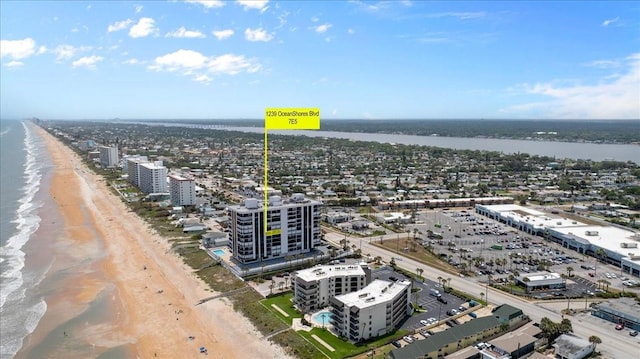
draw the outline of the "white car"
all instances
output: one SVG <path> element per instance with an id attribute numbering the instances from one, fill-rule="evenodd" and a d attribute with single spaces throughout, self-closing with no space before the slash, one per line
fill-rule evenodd
<path id="1" fill-rule="evenodd" d="M 433 317 L 429 317 L 427 321 L 431 324 L 437 322 L 437 319 Z"/>
<path id="2" fill-rule="evenodd" d="M 408 344 L 409 342 L 409 344 L 414 342 L 413 338 L 409 336 L 404 336 L 403 338 Z"/>
<path id="3" fill-rule="evenodd" d="M 420 324 L 424 326 L 430 325 L 428 324 L 430 323 L 426 320 L 420 320 Z"/>

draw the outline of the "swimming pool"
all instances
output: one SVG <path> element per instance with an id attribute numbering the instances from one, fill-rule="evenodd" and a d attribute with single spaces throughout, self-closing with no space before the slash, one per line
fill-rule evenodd
<path id="1" fill-rule="evenodd" d="M 328 311 L 321 311 L 312 316 L 312 321 L 315 323 L 319 325 L 328 325 L 331 317 L 331 313 Z"/>
<path id="2" fill-rule="evenodd" d="M 217 249 L 213 251 L 214 254 L 218 256 L 221 256 L 225 254 L 225 251 L 221 249 Z"/>

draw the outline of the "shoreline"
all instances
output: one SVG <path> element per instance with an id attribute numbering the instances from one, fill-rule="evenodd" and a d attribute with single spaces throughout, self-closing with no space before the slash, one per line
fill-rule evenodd
<path id="1" fill-rule="evenodd" d="M 89 170 L 75 152 L 41 128 L 35 126 L 36 133 L 43 139 L 55 165 L 50 190 L 64 220 L 64 234 L 57 241 L 70 241 L 69 248 L 79 248 L 81 253 L 72 253 L 78 261 L 99 256 L 84 274 L 60 288 L 48 298 L 48 309 L 35 331 L 29 336 L 17 357 L 27 355 L 61 325 L 72 325 L 73 319 L 89 313 L 96 302 L 101 300 L 108 302 L 100 311 L 112 311 L 111 315 L 94 315 L 103 319 L 85 328 L 77 328 L 71 332 L 76 345 L 83 347 L 83 351 L 99 349 L 105 353 L 124 346 L 131 357 L 142 358 L 164 357 L 168 358 L 183 357 L 199 354 L 199 346 L 205 346 L 213 357 L 235 358 L 258 357 L 265 358 L 288 357 L 280 347 L 266 340 L 245 317 L 235 311 L 226 300 L 212 301 L 200 306 L 194 306 L 202 298 L 211 296 L 212 292 L 177 255 L 170 253 L 168 241 L 155 233 L 144 220 L 129 212 L 128 207 L 110 191 L 103 179 Z M 71 315 L 51 312 L 56 307 L 61 308 L 66 306 L 85 309 Z M 196 338 L 192 341 L 188 340 L 189 335 Z"/>

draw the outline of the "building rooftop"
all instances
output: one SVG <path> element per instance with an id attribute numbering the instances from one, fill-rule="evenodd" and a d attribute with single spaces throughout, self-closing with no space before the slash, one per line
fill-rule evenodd
<path id="1" fill-rule="evenodd" d="M 270 209 L 279 208 L 296 207 L 302 204 L 309 204 L 322 205 L 322 202 L 316 201 L 305 197 L 301 194 L 295 194 L 291 197 L 283 200 L 280 196 L 273 196 L 269 197 L 268 208 Z M 262 209 L 264 204 L 264 200 L 259 200 L 255 198 L 247 198 L 242 204 L 229 206 L 229 210 L 239 212 L 251 212 L 257 209 Z"/>
<path id="2" fill-rule="evenodd" d="M 472 346 L 465 348 L 454 353 L 448 355 L 443 358 L 447 359 L 467 359 L 473 357 L 475 357 L 480 351 L 476 348 Z"/>
<path id="3" fill-rule="evenodd" d="M 629 320 L 635 322 L 640 323 L 640 304 L 634 300 L 636 299 L 626 297 L 622 297 L 617 299 L 609 300 L 605 302 L 599 303 L 595 305 L 595 308 L 604 312 L 607 312 Z"/>
<path id="4" fill-rule="evenodd" d="M 488 343 L 493 345 L 501 349 L 510 353 L 516 351 L 520 348 L 535 342 L 538 339 L 528 334 L 522 333 L 515 333 L 511 332 L 513 333 L 508 333 L 502 336 L 488 342 Z"/>
<path id="5" fill-rule="evenodd" d="M 640 261 L 640 234 L 633 231 L 611 226 L 596 226 L 583 224 L 578 221 L 578 225 L 557 228 L 551 227 L 556 231 L 568 236 L 570 235 L 580 242 L 589 243 L 610 251 L 618 253 L 625 257 L 636 258 Z M 627 247 L 623 247 L 624 242 Z M 635 248 L 630 248 L 635 245 Z"/>
<path id="6" fill-rule="evenodd" d="M 297 271 L 296 273 L 296 277 L 308 282 L 339 276 L 350 276 L 365 275 L 363 268 L 359 265 L 323 265 Z"/>
<path id="7" fill-rule="evenodd" d="M 561 352 L 563 356 L 568 356 L 572 354 L 580 352 L 583 348 L 588 347 L 593 345 L 587 340 L 573 335 L 567 334 L 563 334 L 558 337 L 553 345 L 556 349 L 556 353 Z"/>
<path id="8" fill-rule="evenodd" d="M 561 280 L 562 278 L 559 273 L 538 272 L 534 273 L 528 273 L 522 274 L 517 278 L 521 281 L 525 278 L 529 278 L 530 283 L 531 282 L 535 282 L 549 280 Z"/>
<path id="9" fill-rule="evenodd" d="M 411 282 L 407 280 L 392 282 L 376 279 L 364 288 L 358 291 L 334 297 L 348 306 L 355 306 L 361 309 L 373 306 L 391 299 L 409 286 L 411 286 Z"/>

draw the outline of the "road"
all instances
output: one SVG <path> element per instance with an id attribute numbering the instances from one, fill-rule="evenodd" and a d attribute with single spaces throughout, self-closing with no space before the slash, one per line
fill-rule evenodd
<path id="1" fill-rule="evenodd" d="M 446 272 L 430 267 L 406 257 L 402 257 L 397 253 L 369 244 L 369 238 L 359 238 L 346 236 L 351 245 L 361 247 L 363 254 L 368 254 L 372 257 L 380 256 L 387 263 L 394 257 L 398 267 L 411 272 L 415 272 L 417 268 L 424 269 L 422 275 L 429 279 L 438 282 L 437 277 L 451 278 L 451 286 L 457 289 L 471 294 L 479 298 L 481 293 L 487 293 L 487 298 L 490 304 L 499 305 L 505 303 L 521 309 L 535 322 L 539 322 L 545 316 L 555 322 L 561 321 L 562 317 L 559 311 L 551 309 L 547 306 L 543 306 L 477 283 L 473 277 L 467 278 L 456 277 Z M 603 358 L 632 358 L 637 357 L 637 352 L 640 348 L 637 340 L 624 333 L 614 330 L 614 324 L 597 325 L 601 321 L 579 321 L 569 317 L 572 321 L 574 333 L 583 338 L 588 339 L 592 334 L 602 338 L 602 343 L 598 345 L 597 350 L 601 352 Z M 336 246 L 340 246 L 340 241 L 346 238 L 344 234 L 330 232 L 325 235 L 325 239 Z M 384 235 L 384 239 L 395 239 L 397 234 Z M 372 237 L 372 240 L 380 240 L 380 237 Z"/>

